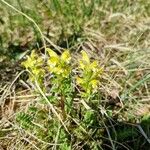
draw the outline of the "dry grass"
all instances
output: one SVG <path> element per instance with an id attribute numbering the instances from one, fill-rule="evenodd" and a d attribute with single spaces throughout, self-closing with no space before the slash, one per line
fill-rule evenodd
<path id="1" fill-rule="evenodd" d="M 32 10 L 34 19 L 44 36 L 47 45 L 59 51 L 63 48 L 69 48 L 73 52 L 75 59 L 78 55 L 79 51 L 83 49 L 88 52 L 92 59 L 97 59 L 104 68 L 104 72 L 102 76 L 101 85 L 99 90 L 101 94 L 101 99 L 100 106 L 98 106 L 101 115 L 106 117 L 107 119 L 100 118 L 102 127 L 98 132 L 101 136 L 98 144 L 100 149 L 135 149 L 135 150 L 148 148 L 150 132 L 149 131 L 149 125 L 147 122 L 146 127 L 139 123 L 143 121 L 142 118 L 150 115 L 150 31 L 150 13 L 149 8 L 150 4 L 147 0 L 129 1 L 104 1 L 100 4 L 96 3 L 92 15 L 84 18 L 84 22 L 78 24 L 81 29 L 81 34 L 76 33 L 76 26 L 74 26 L 72 20 L 66 19 L 64 15 L 58 14 L 57 10 L 50 11 L 53 13 L 49 15 L 50 3 L 37 1 L 37 3 L 25 2 L 19 10 L 23 10 L 25 14 L 30 15 L 28 10 Z M 49 107 L 39 103 L 41 97 L 37 94 L 33 94 L 33 89 L 24 79 L 20 72 L 13 80 L 1 85 L 0 91 L 1 95 L 0 101 L 1 105 L 0 118 L 1 118 L 0 125 L 0 149 L 17 150 L 21 149 L 25 150 L 44 149 L 58 149 L 58 138 L 61 126 L 59 127 L 57 133 L 54 135 L 56 140 L 47 142 L 38 138 L 35 133 L 24 129 L 16 123 L 16 115 L 22 111 L 27 112 L 29 106 L 33 105 L 48 112 L 49 119 L 51 116 L 51 112 L 49 111 Z M 0 2 L 2 11 L 0 11 L 1 14 L 8 14 L 1 18 L 5 22 L 2 26 L 4 30 L 0 31 L 1 35 L 5 35 L 2 44 L 1 49 L 7 49 L 9 42 L 14 43 L 18 42 L 17 45 L 21 45 L 22 43 L 26 46 L 31 44 L 31 49 L 39 46 L 33 46 L 36 40 L 35 37 L 40 40 L 40 37 L 36 29 L 23 17 L 17 14 Z M 82 126 L 80 120 L 68 115 L 69 118 L 74 121 L 77 126 L 80 126 L 82 133 L 87 134 L 88 140 L 86 141 L 75 141 L 72 149 L 86 149 L 85 145 L 89 142 L 89 138 L 94 143 L 98 142 L 90 136 L 94 134 L 96 129 L 87 131 L 86 127 Z M 124 135 L 125 139 L 123 141 L 119 139 L 121 137 L 119 128 L 120 126 L 122 132 L 131 128 L 137 132 L 131 133 L 134 135 Z M 79 17 L 82 11 L 78 13 L 73 14 L 76 19 L 83 19 Z M 11 3 L 16 8 L 18 8 L 19 0 Z M 78 97 L 74 102 L 78 108 L 80 104 Z M 63 122 L 64 127 L 68 126 L 69 119 L 65 122 Z M 128 125 L 124 127 L 118 125 L 124 123 Z M 56 112 L 60 113 L 59 109 L 55 106 Z M 45 99 L 46 94 L 42 93 Z M 37 125 L 43 128 L 42 124 Z M 139 137 L 135 136 L 138 132 Z M 24 24 L 26 29 L 21 25 Z M 132 137 L 136 139 L 133 141 Z M 18 20 L 14 17 L 17 16 Z"/>

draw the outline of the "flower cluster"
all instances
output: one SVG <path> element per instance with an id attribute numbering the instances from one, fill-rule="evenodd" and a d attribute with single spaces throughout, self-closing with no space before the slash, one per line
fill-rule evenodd
<path id="1" fill-rule="evenodd" d="M 37 80 L 40 85 L 44 84 L 42 83 L 44 78 L 45 72 L 45 70 L 43 68 L 44 60 L 34 51 L 36 50 L 33 50 L 30 55 L 31 56 L 27 56 L 27 60 L 23 62 L 22 63 L 23 66 L 30 72 L 30 76 L 29 76 L 31 81 L 33 81 Z"/>
<path id="2" fill-rule="evenodd" d="M 102 72 L 102 68 L 99 67 L 98 61 L 96 61 L 90 62 L 90 58 L 89 57 L 85 51 L 81 51 L 82 57 L 82 58 L 79 62 L 79 69 L 80 75 L 78 76 L 81 76 L 76 78 L 77 80 L 77 84 L 82 88 L 83 88 L 85 94 L 88 95 L 92 94 L 94 91 L 95 93 L 100 83 L 99 78 Z"/>
<path id="3" fill-rule="evenodd" d="M 63 83 L 65 84 L 69 82 L 74 78 L 70 78 L 71 76 L 72 70 L 73 68 L 71 64 L 71 56 L 69 50 L 66 50 L 60 55 L 48 48 L 46 49 L 49 55 L 47 62 L 46 67 L 43 67 L 44 65 L 44 60 L 37 54 L 33 50 L 30 56 L 26 56 L 28 57 L 26 61 L 22 63 L 25 68 L 31 73 L 30 78 L 31 81 L 37 80 L 39 84 L 43 86 L 43 82 L 46 72 L 46 68 L 47 68 L 51 75 L 52 74 L 53 75 L 52 82 L 53 83 L 57 84 L 59 88 Z M 100 67 L 99 66 L 98 61 L 94 60 L 96 61 L 91 62 L 89 57 L 87 53 L 85 51 L 81 51 L 82 57 L 79 61 L 77 69 L 79 72 L 78 76 L 76 78 L 76 82 L 77 84 L 80 88 L 82 92 L 82 94 L 86 96 L 86 97 L 89 96 L 94 93 L 97 92 L 100 82 L 99 78 L 102 72 L 102 68 Z M 61 87 L 67 87 L 65 86 L 67 85 L 63 86 Z"/>
<path id="4" fill-rule="evenodd" d="M 71 56 L 69 52 L 69 50 L 65 50 L 62 54 L 61 56 L 58 56 L 53 50 L 49 49 L 47 49 L 48 53 L 50 57 L 48 61 L 48 68 L 50 72 L 51 73 L 55 74 L 57 76 L 63 76 L 61 77 L 66 78 L 70 75 L 71 71 L 71 64 L 70 66 L 71 60 Z"/>

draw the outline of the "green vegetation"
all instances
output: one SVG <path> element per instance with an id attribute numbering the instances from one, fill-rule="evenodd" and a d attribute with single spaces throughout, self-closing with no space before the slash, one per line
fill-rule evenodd
<path id="1" fill-rule="evenodd" d="M 150 148 L 150 43 L 150 2 L 146 0 L 75 0 L 48 0 L 50 1 L 1 0 L 0 5 L 0 102 L 1 106 L 0 113 L 0 149 L 29 150 L 77 150 L 75 149 L 92 150 L 137 150 L 141 149 L 146 150 Z"/>

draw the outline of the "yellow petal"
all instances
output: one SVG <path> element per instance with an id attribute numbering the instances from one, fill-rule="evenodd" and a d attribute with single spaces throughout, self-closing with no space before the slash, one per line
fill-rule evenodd
<path id="1" fill-rule="evenodd" d="M 59 59 L 57 57 L 53 57 L 48 60 L 48 65 L 53 66 L 53 67 L 57 65 L 59 63 Z"/>
<path id="2" fill-rule="evenodd" d="M 56 54 L 58 53 L 56 53 L 52 50 L 48 48 L 46 49 L 48 53 L 50 56 L 51 57 L 59 58 L 60 57 Z"/>
<path id="3" fill-rule="evenodd" d="M 68 63 L 70 62 L 71 58 L 69 51 L 70 50 L 66 50 L 62 53 L 61 58 L 61 60 Z"/>
<path id="4" fill-rule="evenodd" d="M 81 52 L 82 56 L 82 60 L 86 62 L 88 65 L 90 62 L 90 60 L 88 54 L 84 51 L 82 50 Z"/>

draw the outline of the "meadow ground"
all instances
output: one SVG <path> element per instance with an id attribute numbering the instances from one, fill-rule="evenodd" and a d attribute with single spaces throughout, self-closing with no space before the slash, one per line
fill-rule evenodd
<path id="1" fill-rule="evenodd" d="M 0 5 L 0 102 L 1 106 L 0 113 L 0 149 L 5 150 L 41 150 L 58 149 L 63 150 L 90 149 L 94 150 L 105 149 L 122 150 L 126 149 L 133 150 L 148 150 L 150 146 L 150 1 L 144 0 L 110 0 L 106 1 L 100 0 L 62 0 L 42 1 L 38 0 L 34 1 L 16 0 L 1 0 Z M 25 64 L 26 68 L 21 65 L 27 58 L 31 58 L 29 62 Z M 45 47 L 50 48 L 54 51 L 45 52 Z M 54 64 L 53 71 L 49 64 Z M 64 52 L 67 48 L 70 54 Z M 34 78 L 31 78 L 31 72 Z M 96 63 L 92 64 L 96 59 Z M 100 73 L 98 69 L 102 69 Z M 76 82 L 77 76 L 79 80 Z M 96 71 L 99 75 L 97 77 Z"/>

